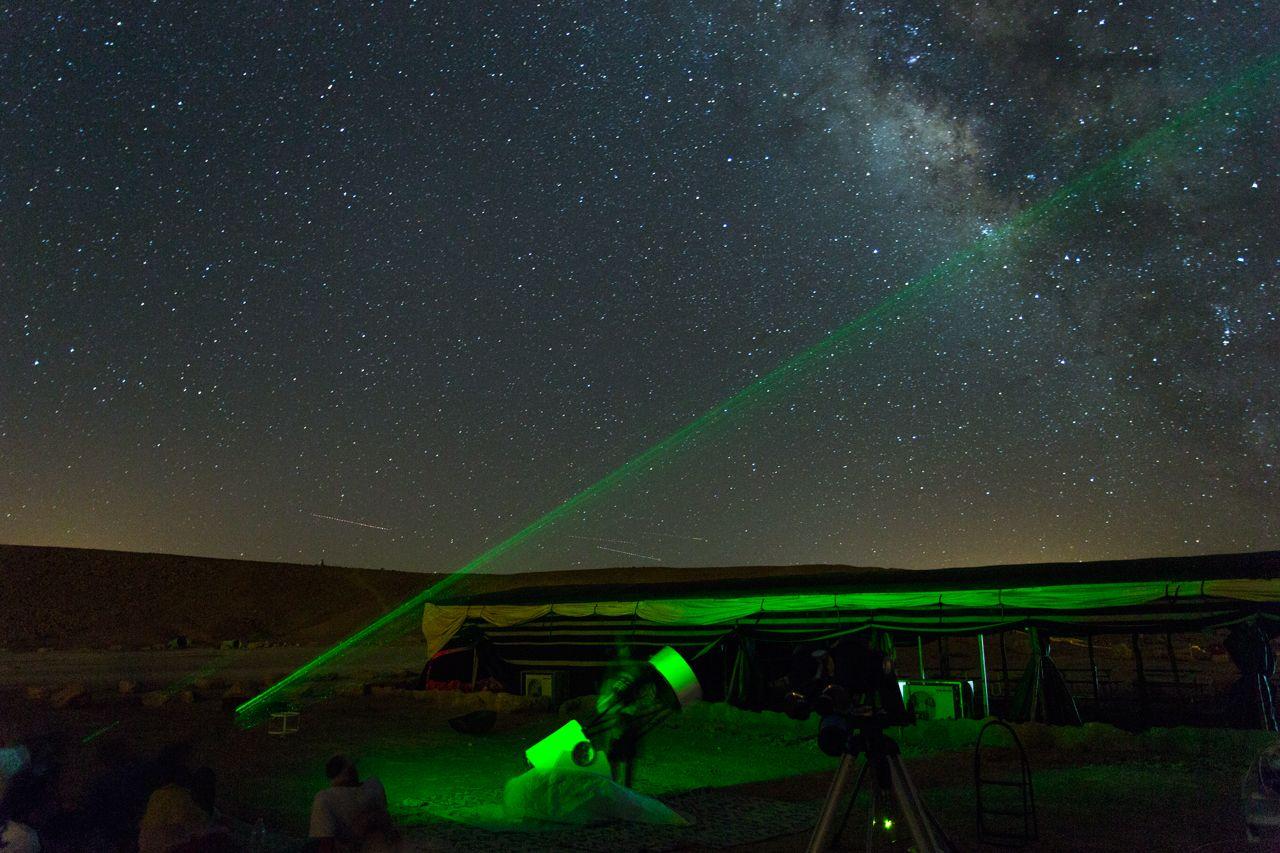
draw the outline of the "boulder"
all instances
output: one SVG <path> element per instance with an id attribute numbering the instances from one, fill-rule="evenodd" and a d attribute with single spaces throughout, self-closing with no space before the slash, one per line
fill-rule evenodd
<path id="1" fill-rule="evenodd" d="M 163 691 L 151 691 L 142 695 L 142 702 L 144 706 L 151 708 L 157 708 L 162 706 L 169 700 L 169 695 Z"/>
<path id="2" fill-rule="evenodd" d="M 90 701 L 90 695 L 85 685 L 76 683 L 67 685 L 59 689 L 50 695 L 50 704 L 55 708 L 79 708 L 88 705 Z"/>

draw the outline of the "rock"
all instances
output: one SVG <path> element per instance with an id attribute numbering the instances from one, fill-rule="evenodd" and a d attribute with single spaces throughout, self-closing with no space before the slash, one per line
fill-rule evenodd
<path id="1" fill-rule="evenodd" d="M 88 705 L 90 700 L 90 695 L 86 687 L 82 684 L 71 684 L 63 687 L 50 695 L 50 702 L 53 708 L 79 708 Z"/>
<path id="2" fill-rule="evenodd" d="M 131 680 L 120 680 L 118 683 L 118 692 L 122 695 L 127 695 L 135 693 L 138 687 L 138 682 Z"/>
<path id="3" fill-rule="evenodd" d="M 142 702 L 145 707 L 156 708 L 163 706 L 168 701 L 169 695 L 163 691 L 151 691 L 142 695 Z"/>
<path id="4" fill-rule="evenodd" d="M 253 694 L 249 686 L 242 682 L 234 682 L 226 688 L 223 694 L 223 698 L 249 699 Z"/>
<path id="5" fill-rule="evenodd" d="M 49 697 L 49 688 L 41 686 L 28 686 L 25 691 L 26 698 L 33 701 L 42 701 Z"/>

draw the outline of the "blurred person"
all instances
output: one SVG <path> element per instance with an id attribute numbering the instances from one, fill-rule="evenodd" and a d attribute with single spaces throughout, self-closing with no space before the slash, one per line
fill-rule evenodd
<path id="1" fill-rule="evenodd" d="M 322 853 L 368 853 L 399 850 L 399 837 L 389 815 L 385 790 L 380 781 L 372 776 L 360 782 L 356 762 L 341 754 L 329 758 L 324 771 L 331 784 L 316 794 L 312 805 L 309 836 L 316 842 L 316 849 Z"/>
<path id="2" fill-rule="evenodd" d="M 184 744 L 165 748 L 159 761 L 160 785 L 150 795 L 139 827 L 138 844 L 139 853 L 173 853 L 211 849 L 202 846 L 207 838 L 213 844 L 212 836 L 218 833 L 211 811 L 202 808 L 193 791 L 193 776 L 188 766 L 190 748 Z M 212 807 L 213 788 L 212 771 L 201 770 L 195 775 L 205 775 L 198 783 L 202 788 L 201 794 Z"/>
<path id="3" fill-rule="evenodd" d="M 29 751 L 23 746 L 0 749 L 0 849 L 5 853 L 39 853 L 41 847 L 38 835 L 34 829 L 19 820 L 19 811 L 17 794 L 21 791 L 25 774 L 29 773 L 31 758 Z"/>

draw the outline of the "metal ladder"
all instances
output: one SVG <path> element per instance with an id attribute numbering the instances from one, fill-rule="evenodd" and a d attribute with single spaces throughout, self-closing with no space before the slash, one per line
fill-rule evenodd
<path id="1" fill-rule="evenodd" d="M 1004 720 L 990 720 L 980 730 L 975 746 L 974 762 L 977 832 L 980 841 L 997 846 L 1021 847 L 1038 839 L 1038 831 L 1032 782 L 1028 762 L 1022 745 L 1015 731 Z M 984 769 L 983 754 L 984 739 L 991 727 L 998 727 L 1006 732 L 1017 758 L 1016 770 L 1006 765 L 1003 776 L 997 772 L 999 768 L 989 766 Z M 1007 794 L 1017 791 L 1014 796 L 991 797 L 997 790 Z"/>

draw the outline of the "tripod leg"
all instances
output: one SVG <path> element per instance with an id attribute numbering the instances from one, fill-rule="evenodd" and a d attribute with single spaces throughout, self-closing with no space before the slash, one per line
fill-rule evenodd
<path id="1" fill-rule="evenodd" d="M 853 754 L 845 753 L 832 780 L 827 796 L 807 848 L 808 853 L 824 853 L 830 845 L 836 825 L 836 817 L 839 812 L 840 802 L 845 790 L 848 786 L 856 760 Z"/>
<path id="2" fill-rule="evenodd" d="M 880 767 L 871 768 L 871 762 L 869 758 L 866 767 L 870 769 L 868 818 L 865 833 L 864 849 L 865 853 L 873 853 L 876 847 L 876 837 L 877 823 L 882 817 L 882 800 L 884 792 L 880 784 Z"/>
<path id="3" fill-rule="evenodd" d="M 843 816 L 831 836 L 830 842 L 838 842 L 847 827 L 848 821 L 855 807 L 862 784 L 868 773 L 869 764 L 864 762 L 861 766 L 852 787 Z"/>
<path id="4" fill-rule="evenodd" d="M 951 845 L 921 800 L 913 781 L 902 764 L 899 755 L 887 756 L 892 788 L 910 832 L 918 850 L 930 853 L 943 853 L 952 849 Z"/>

